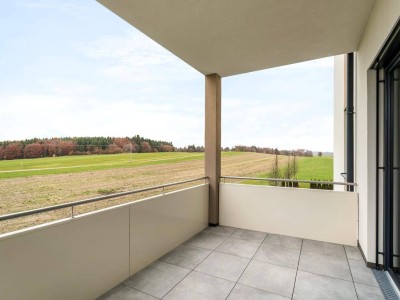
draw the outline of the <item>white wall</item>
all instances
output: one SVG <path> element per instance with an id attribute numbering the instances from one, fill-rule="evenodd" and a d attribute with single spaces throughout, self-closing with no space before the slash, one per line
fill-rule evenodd
<path id="1" fill-rule="evenodd" d="M 59 222 L 0 238 L 0 299 L 92 299 L 98 296 L 103 292 L 127 278 L 129 274 L 129 207 L 125 206 L 102 212 Z"/>
<path id="2" fill-rule="evenodd" d="M 357 193 L 290 188 L 237 184 L 226 184 L 220 183 L 220 224 L 223 225 L 278 234 L 348 245 L 357 245 Z"/>
<path id="3" fill-rule="evenodd" d="M 208 184 L 194 187 L 147 199 L 122 205 L 69 219 L 47 224 L 0 236 L 0 298 L 9 300 L 18 299 L 94 299 L 129 277 L 133 273 L 161 256 L 207 226 L 208 222 Z"/>
<path id="4" fill-rule="evenodd" d="M 340 174 L 346 171 L 345 160 L 345 153 L 346 149 L 345 140 L 345 111 L 344 113 L 346 98 L 346 86 L 345 82 L 346 78 L 345 73 L 345 55 L 334 56 L 334 144 L 334 182 L 345 182 L 344 177 Z M 337 191 L 345 191 L 345 186 L 335 185 L 334 189 Z"/>
<path id="5" fill-rule="evenodd" d="M 131 212 L 130 235 L 130 252 L 131 258 L 130 273 L 133 274 L 171 250 L 203 229 L 208 226 L 208 185 L 204 185 L 196 190 L 188 189 L 158 197 L 133 203 L 130 208 Z"/>
<path id="6" fill-rule="evenodd" d="M 356 175 L 355 180 L 358 184 L 359 200 L 359 243 L 366 257 L 369 262 L 375 262 L 375 171 L 375 146 L 375 97 L 374 90 L 368 85 L 368 81 L 374 86 L 373 77 L 368 71 L 370 66 L 389 34 L 400 14 L 400 1 L 396 0 L 378 0 L 371 14 L 370 18 L 359 47 L 356 58 L 356 105 L 355 109 L 356 133 L 356 153 L 355 157 L 356 169 Z"/>

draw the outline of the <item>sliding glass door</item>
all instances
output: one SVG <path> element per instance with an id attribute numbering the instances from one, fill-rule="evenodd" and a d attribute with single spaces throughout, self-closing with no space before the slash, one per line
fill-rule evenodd
<path id="1" fill-rule="evenodd" d="M 386 101 L 388 108 L 387 112 L 388 116 L 387 123 L 388 129 L 386 145 L 388 147 L 386 155 L 390 155 L 387 159 L 387 163 L 388 169 L 385 175 L 385 180 L 387 181 L 385 195 L 385 202 L 388 202 L 384 217 L 389 221 L 386 225 L 392 228 L 388 229 L 387 243 L 385 253 L 388 252 L 388 257 L 386 263 L 387 268 L 394 278 L 400 279 L 399 272 L 400 226 L 399 218 L 400 214 L 400 126 L 400 80 L 399 82 L 400 69 L 398 63 L 386 72 L 387 82 L 386 97 Z"/>
<path id="2" fill-rule="evenodd" d="M 379 215 L 382 207 L 382 225 L 378 225 L 377 230 L 382 226 L 383 232 L 383 251 L 380 251 L 379 241 L 377 243 L 377 253 L 382 255 L 383 260 L 376 260 L 382 262 L 384 269 L 388 271 L 396 283 L 400 288 L 400 262 L 399 258 L 400 248 L 400 80 L 400 63 L 396 55 L 388 64 L 376 69 L 377 83 L 377 211 L 377 224 L 379 224 Z"/>
<path id="3" fill-rule="evenodd" d="M 376 260 L 376 264 L 383 265 L 384 269 L 388 271 L 395 282 L 400 288 L 400 261 L 399 257 L 400 251 L 400 22 L 394 29 L 392 34 L 388 39 L 378 56 L 373 67 L 376 71 L 376 99 L 377 97 L 376 114 L 377 125 L 376 132 L 377 140 L 376 151 L 377 151 L 376 188 L 377 223 L 376 248 L 377 253 Z"/>

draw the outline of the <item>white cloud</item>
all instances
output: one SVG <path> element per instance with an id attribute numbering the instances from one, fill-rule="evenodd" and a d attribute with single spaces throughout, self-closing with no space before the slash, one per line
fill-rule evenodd
<path id="1" fill-rule="evenodd" d="M 195 135 L 203 125 L 204 116 L 203 112 L 189 113 L 171 109 L 171 105 L 167 103 L 151 104 L 137 101 L 123 100 L 105 103 L 79 93 L 71 96 L 66 96 L 62 93 L 53 93 L 51 94 L 20 94 L 7 97 L 2 100 L 2 109 L 0 113 L 0 118 L 5 126 L 0 126 L 0 140 L 8 140 L 23 139 L 35 137 L 74 136 L 131 136 L 138 134 L 155 139 L 160 139 L 175 142 L 176 145 L 181 146 L 191 143 L 202 144 L 204 135 L 200 132 Z"/>
<path id="2" fill-rule="evenodd" d="M 122 36 L 103 36 L 85 44 L 74 45 L 76 49 L 90 58 L 109 62 L 108 66 L 103 69 L 104 74 L 124 82 L 129 81 L 151 81 L 155 80 L 162 81 L 170 81 L 174 78 L 181 78 L 181 80 L 186 80 L 194 78 L 201 75 L 191 67 L 149 38 L 136 30 L 133 30 Z"/>
<path id="3" fill-rule="evenodd" d="M 119 18 L 109 18 L 107 25 L 108 36 L 104 36 L 104 26 L 88 26 L 93 30 L 93 39 L 87 38 L 92 31 L 78 32 L 70 35 L 63 45 L 58 44 L 52 59 L 45 55 L 29 60 L 18 54 L 18 61 L 25 71 L 38 69 L 43 72 L 32 72 L 34 77 L 22 76 L 12 67 L 0 87 L 0 139 L 22 139 L 35 137 L 104 135 L 121 136 L 139 134 L 150 138 L 170 140 L 179 146 L 204 143 L 204 79 L 201 74 L 150 39 L 130 26 L 128 31 L 122 32 Z M 331 98 L 330 92 L 331 78 L 316 82 L 319 72 L 329 72 L 333 65 L 332 57 L 223 79 L 223 126 L 222 137 L 224 146 L 242 144 L 284 148 L 309 148 L 313 150 L 331 150 L 333 136 L 332 111 L 313 111 L 314 106 L 321 102 L 327 106 Z M 71 14 L 81 14 L 74 21 L 75 29 L 89 24 L 83 18 L 88 17 L 93 24 L 101 24 L 103 15 L 96 16 L 96 11 L 89 10 L 80 0 L 63 1 L 43 0 L 32 1 L 24 0 L 27 22 L 45 13 L 54 13 L 54 17 L 65 18 L 64 22 L 71 22 Z M 0 62 L 13 62 L 22 44 L 11 44 L 10 39 L 3 42 L 10 44 L 1 58 Z M 20 37 L 23 42 L 32 37 L 24 30 Z M 66 62 L 55 70 L 51 68 L 55 61 Z M 55 57 L 61 53 L 67 57 Z M 323 84 L 323 89 L 314 87 Z M 8 26 L 12 30 L 18 26 Z"/>
<path id="4" fill-rule="evenodd" d="M 45 9 L 52 11 L 57 10 L 67 13 L 76 17 L 83 16 L 82 12 L 83 13 L 87 13 L 89 8 L 85 5 L 84 1 L 69 0 L 68 2 L 49 0 L 37 0 L 33 1 L 31 0 L 26 1 L 22 1 L 19 3 L 23 6 L 34 9 L 42 10 Z"/>
<path id="5" fill-rule="evenodd" d="M 223 99 L 222 112 L 223 112 L 222 125 L 222 137 L 224 146 L 245 145 L 253 145 L 278 148 L 283 149 L 296 149 L 303 148 L 313 150 L 331 151 L 333 148 L 333 125 L 332 116 L 326 113 L 321 114 L 316 111 L 312 114 L 313 105 L 312 101 L 304 100 L 300 101 L 286 100 L 280 100 L 279 95 L 275 95 L 276 100 L 239 99 L 239 98 Z"/>

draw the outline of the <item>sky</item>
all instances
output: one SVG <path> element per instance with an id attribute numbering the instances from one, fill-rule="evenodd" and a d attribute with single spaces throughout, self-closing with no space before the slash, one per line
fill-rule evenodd
<path id="1" fill-rule="evenodd" d="M 73 136 L 107 136 L 124 137 L 138 134 L 153 139 L 171 141 L 175 146 L 204 145 L 204 76 L 95 1 L 83 0 L 0 0 L 0 140 L 11 140 Z M 333 151 L 333 57 L 229 77 L 222 78 L 222 147 L 242 145 L 291 149 L 309 149 L 315 151 Z"/>

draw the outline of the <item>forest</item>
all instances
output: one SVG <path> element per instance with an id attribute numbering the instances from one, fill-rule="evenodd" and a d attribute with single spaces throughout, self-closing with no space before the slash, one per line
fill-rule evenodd
<path id="1" fill-rule="evenodd" d="M 49 157 L 73 155 L 108 154 L 131 153 L 166 152 L 175 151 L 174 145 L 170 142 L 153 140 L 136 135 L 130 138 L 128 137 L 71 137 L 44 139 L 38 139 L 38 138 L 20 141 L 6 141 L 0 142 L 0 160 L 8 160 L 26 158 L 32 158 Z"/>
<path id="2" fill-rule="evenodd" d="M 0 142 L 0 160 L 27 159 L 47 157 L 54 157 L 72 155 L 109 154 L 132 153 L 171 152 L 204 152 L 204 146 L 189 145 L 184 147 L 175 147 L 172 142 L 163 141 L 146 138 L 139 135 L 131 137 L 70 137 L 43 139 L 36 138 L 17 141 L 4 141 Z M 221 151 L 251 152 L 280 155 L 292 155 L 305 157 L 309 157 L 313 156 L 313 151 L 303 149 L 291 150 L 280 150 L 276 148 L 237 145 L 231 148 L 227 147 L 221 149 Z"/>

